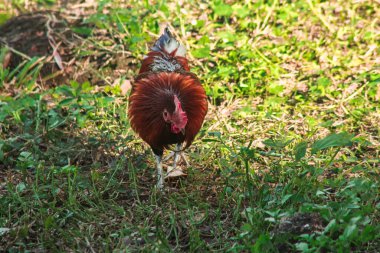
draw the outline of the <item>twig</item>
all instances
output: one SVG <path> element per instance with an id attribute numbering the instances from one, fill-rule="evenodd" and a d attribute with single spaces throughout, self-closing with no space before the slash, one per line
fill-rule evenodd
<path id="1" fill-rule="evenodd" d="M 277 5 L 278 1 L 279 0 L 275 0 L 267 14 L 261 26 L 258 26 L 264 31 L 267 25 L 269 19 Z"/>
<path id="2" fill-rule="evenodd" d="M 54 14 L 47 16 L 48 20 L 46 22 L 45 26 L 47 30 L 46 35 L 48 39 L 48 41 L 50 45 L 53 49 L 53 53 L 52 54 L 57 65 L 61 70 L 64 70 L 64 67 L 62 63 L 62 59 L 58 52 L 58 47 L 60 46 L 61 42 L 57 44 L 55 41 L 53 35 L 52 37 L 53 30 L 50 25 L 51 23 L 52 22 L 57 23 L 57 20 Z"/>
<path id="3" fill-rule="evenodd" d="M 0 39 L 0 43 L 2 43 L 7 49 L 20 56 L 28 60 L 31 60 L 31 58 L 27 55 L 9 46 L 7 42 L 2 39 Z"/>
<path id="4" fill-rule="evenodd" d="M 95 252 L 89 241 L 87 237 L 85 237 L 85 240 L 87 245 L 90 249 L 92 253 L 96 253 Z"/>
<path id="5" fill-rule="evenodd" d="M 307 0 L 307 2 L 309 5 L 311 10 L 320 20 L 323 24 L 329 31 L 329 32 L 333 33 L 335 32 L 333 28 L 330 26 L 321 13 L 317 10 L 316 9 L 313 5 L 312 1 L 311 0 Z"/>

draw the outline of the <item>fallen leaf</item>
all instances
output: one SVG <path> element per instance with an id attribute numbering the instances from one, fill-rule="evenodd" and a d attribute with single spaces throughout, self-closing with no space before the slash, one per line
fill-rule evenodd
<path id="1" fill-rule="evenodd" d="M 298 91 L 306 93 L 308 91 L 308 87 L 307 84 L 303 83 L 297 83 L 296 87 Z"/>
<path id="2" fill-rule="evenodd" d="M 177 167 L 176 170 L 175 168 L 174 170 L 172 166 L 168 166 L 167 174 L 166 174 L 165 178 L 172 178 L 176 177 L 187 176 L 187 174 L 182 171 L 183 170 Z"/>
<path id="3" fill-rule="evenodd" d="M 9 231 L 11 230 L 8 228 L 0 228 L 0 236 L 8 232 Z"/>
<path id="4" fill-rule="evenodd" d="M 124 80 L 120 86 L 121 90 L 121 94 L 124 95 L 126 95 L 128 91 L 132 88 L 131 81 L 129 80 Z"/>
<path id="5" fill-rule="evenodd" d="M 123 80 L 120 78 L 116 78 L 112 85 L 113 86 L 121 85 L 120 86 L 121 91 L 121 95 L 123 95 L 123 96 L 127 94 L 130 89 L 132 88 L 131 81 L 129 80 Z"/>
<path id="6" fill-rule="evenodd" d="M 199 222 L 203 220 L 205 217 L 206 216 L 204 212 L 199 212 L 201 213 L 196 213 L 193 218 L 193 219 L 195 222 Z"/>
<path id="7" fill-rule="evenodd" d="M 53 56 L 56 63 L 60 69 L 60 70 L 64 70 L 63 64 L 62 63 L 62 59 L 59 53 L 58 52 L 58 47 L 60 46 L 61 42 L 57 43 L 59 44 L 57 46 L 54 41 L 50 39 L 49 38 L 49 43 L 50 45 L 53 49 Z"/>
<path id="8" fill-rule="evenodd" d="M 12 53 L 11 52 L 7 52 L 3 60 L 3 68 L 7 68 L 9 65 L 12 57 Z"/>

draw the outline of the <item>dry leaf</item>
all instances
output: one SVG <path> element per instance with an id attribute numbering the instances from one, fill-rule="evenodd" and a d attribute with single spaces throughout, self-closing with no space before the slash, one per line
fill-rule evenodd
<path id="1" fill-rule="evenodd" d="M 128 91 L 132 88 L 131 81 L 129 80 L 124 80 L 120 86 L 121 90 L 121 94 L 124 95 L 126 95 Z"/>
<path id="2" fill-rule="evenodd" d="M 12 52 L 7 52 L 3 60 L 3 68 L 7 68 L 10 63 L 12 56 Z"/>
<path id="3" fill-rule="evenodd" d="M 127 94 L 130 89 L 132 88 L 131 81 L 129 80 L 123 80 L 120 78 L 116 78 L 112 85 L 113 86 L 121 85 L 120 86 L 121 91 L 121 95 L 123 95 L 123 96 Z"/>
<path id="4" fill-rule="evenodd" d="M 344 92 L 348 94 L 349 95 L 356 91 L 357 87 L 358 89 L 358 84 L 356 83 L 351 84 L 349 87 L 348 86 Z"/>
<path id="5" fill-rule="evenodd" d="M 297 90 L 301 92 L 305 92 L 304 93 L 308 91 L 308 87 L 307 84 L 303 83 L 297 83 L 296 86 Z"/>
<path id="6" fill-rule="evenodd" d="M 201 213 L 196 213 L 193 218 L 193 219 L 195 222 L 199 222 L 203 220 L 205 217 L 206 216 L 204 212 L 199 212 Z"/>
<path id="7" fill-rule="evenodd" d="M 174 170 L 172 166 L 168 166 L 167 175 L 166 174 L 165 178 L 172 178 L 176 177 L 187 176 L 187 174 L 183 172 L 181 168 L 178 167 L 175 169 Z"/>
<path id="8" fill-rule="evenodd" d="M 58 47 L 60 46 L 61 42 L 58 43 L 58 45 L 55 45 L 54 41 L 50 39 L 49 38 L 49 43 L 50 45 L 53 49 L 53 56 L 55 61 L 60 69 L 60 70 L 64 70 L 63 64 L 62 63 L 62 59 L 59 53 L 58 52 Z"/>

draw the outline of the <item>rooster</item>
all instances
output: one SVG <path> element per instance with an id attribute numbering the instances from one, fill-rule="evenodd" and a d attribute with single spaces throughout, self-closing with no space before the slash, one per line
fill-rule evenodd
<path id="1" fill-rule="evenodd" d="M 174 171 L 180 156 L 184 158 L 182 151 L 190 146 L 201 127 L 208 109 L 207 97 L 205 91 L 196 75 L 190 72 L 188 62 L 185 57 L 186 51 L 185 47 L 177 41 L 167 27 L 163 33 L 151 48 L 151 50 L 143 59 L 141 68 L 133 86 L 129 100 L 129 105 L 128 114 L 132 128 L 151 148 L 156 158 L 157 174 L 158 179 L 157 188 L 162 190 L 164 185 L 164 177 L 162 165 L 164 149 L 170 149 L 175 144 L 173 168 Z"/>

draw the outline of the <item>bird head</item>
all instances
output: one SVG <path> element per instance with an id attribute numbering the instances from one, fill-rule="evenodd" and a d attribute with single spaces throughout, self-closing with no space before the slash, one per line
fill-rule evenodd
<path id="1" fill-rule="evenodd" d="M 176 95 L 174 95 L 173 101 L 175 110 L 171 113 L 166 109 L 164 109 L 163 114 L 163 120 L 171 125 L 171 132 L 177 134 L 181 132 L 183 135 L 185 132 L 185 128 L 188 121 L 187 115 L 185 111 L 183 111 L 181 103 Z"/>

